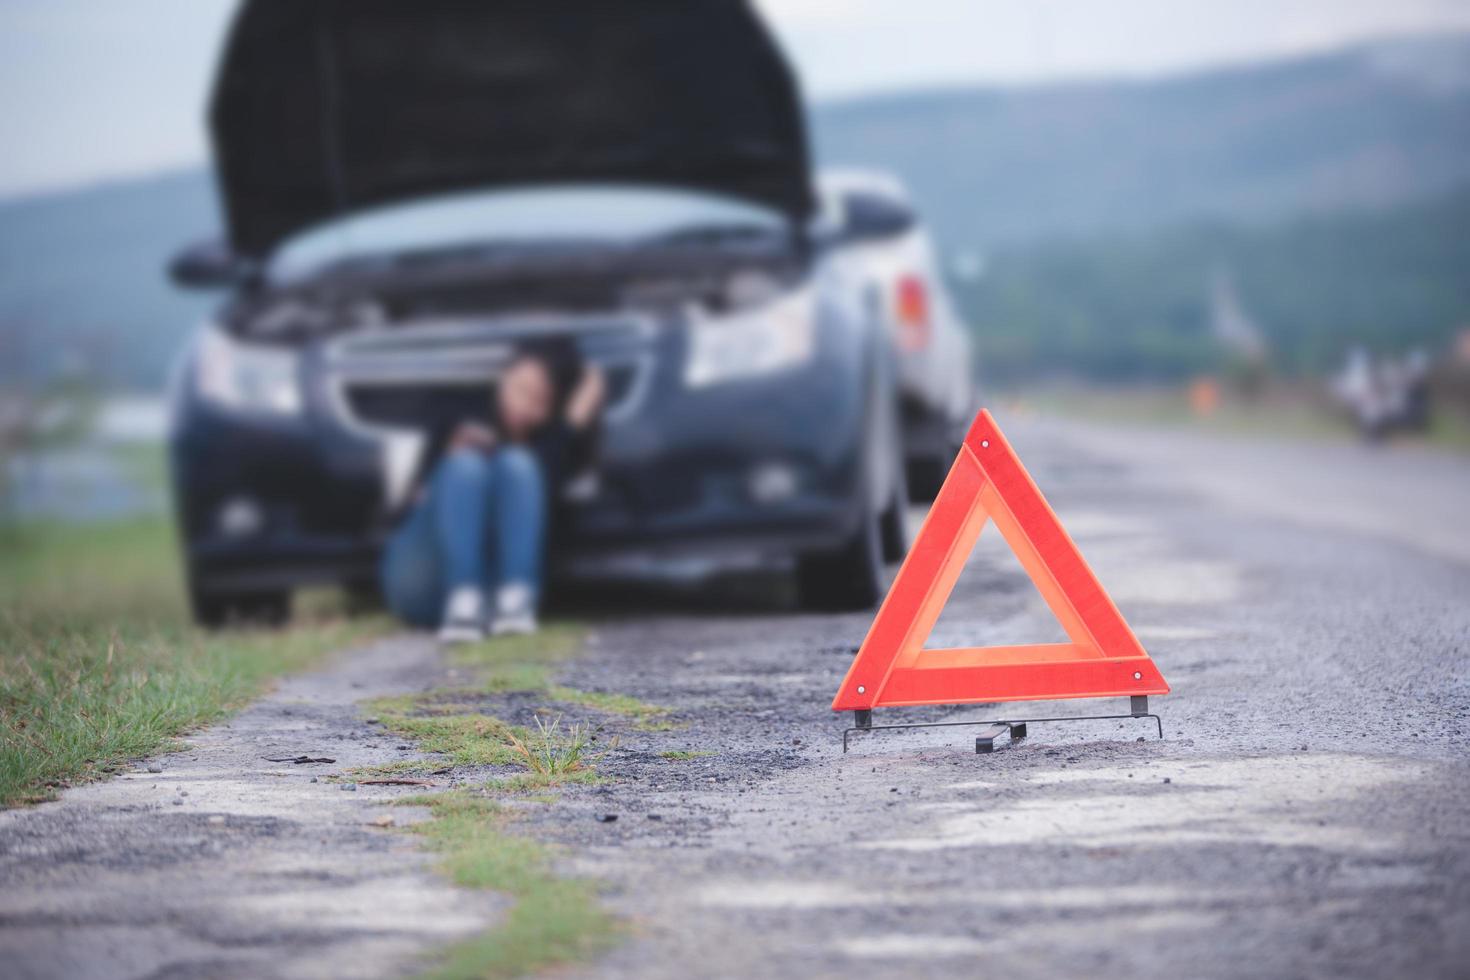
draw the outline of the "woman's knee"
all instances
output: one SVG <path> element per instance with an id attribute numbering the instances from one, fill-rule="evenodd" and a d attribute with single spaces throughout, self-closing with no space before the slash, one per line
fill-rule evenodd
<path id="1" fill-rule="evenodd" d="M 540 462 L 534 452 L 524 447 L 512 445 L 500 448 L 492 457 L 490 463 L 495 472 L 496 479 L 529 489 L 540 490 L 543 478 Z"/>
<path id="2" fill-rule="evenodd" d="M 452 450 L 444 456 L 439 464 L 437 474 L 437 479 L 461 483 L 486 484 L 491 477 L 490 461 L 484 453 L 478 450 L 465 448 Z"/>

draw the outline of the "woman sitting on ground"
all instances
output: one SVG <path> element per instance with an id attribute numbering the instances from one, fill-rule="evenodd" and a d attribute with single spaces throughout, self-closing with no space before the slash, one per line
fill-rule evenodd
<path id="1" fill-rule="evenodd" d="M 388 542 L 381 569 L 383 591 L 389 608 L 408 624 L 437 629 L 440 641 L 448 643 L 472 642 L 486 636 L 535 632 L 550 503 L 565 477 L 588 463 L 592 431 L 603 401 L 604 381 L 596 367 L 585 367 L 571 342 L 545 341 L 522 346 L 500 378 L 483 418 L 449 420 L 433 429 L 411 508 Z"/>

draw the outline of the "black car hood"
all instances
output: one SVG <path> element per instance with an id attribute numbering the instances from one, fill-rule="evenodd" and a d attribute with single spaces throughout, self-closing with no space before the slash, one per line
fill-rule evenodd
<path id="1" fill-rule="evenodd" d="M 239 253 L 259 256 L 298 230 L 346 212 L 427 194 L 498 186 L 577 182 L 662 184 L 705 190 L 763 203 L 803 221 L 813 209 L 805 134 L 796 82 L 759 17 L 741 0 L 244 0 L 225 46 L 211 106 L 211 131 L 231 242 Z"/>

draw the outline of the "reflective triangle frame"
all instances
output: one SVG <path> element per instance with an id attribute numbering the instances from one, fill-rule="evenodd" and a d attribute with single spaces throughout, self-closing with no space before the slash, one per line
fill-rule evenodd
<path id="1" fill-rule="evenodd" d="M 980 410 L 937 497 L 832 702 L 833 711 L 868 710 L 878 707 L 1168 694 L 1169 686 L 1082 556 L 989 413 Z M 1069 642 L 980 648 L 927 649 L 923 648 L 987 521 L 993 521 L 1067 634 Z"/>

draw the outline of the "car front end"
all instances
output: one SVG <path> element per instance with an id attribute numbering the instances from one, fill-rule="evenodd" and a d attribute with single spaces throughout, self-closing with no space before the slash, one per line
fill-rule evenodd
<path id="1" fill-rule="evenodd" d="M 301 294 L 262 297 L 200 331 L 182 366 L 174 395 L 172 454 L 175 494 L 194 587 L 206 604 L 210 595 L 264 595 L 315 582 L 371 583 L 378 551 L 396 513 L 400 513 L 425 447 L 425 420 L 459 412 L 468 418 L 482 412 L 498 376 L 521 343 L 544 336 L 570 337 L 607 378 L 608 397 L 600 422 L 595 465 L 560 488 L 552 552 L 555 569 L 579 574 L 695 571 L 768 564 L 799 554 L 833 548 L 853 532 L 863 437 L 863 375 L 873 351 L 860 318 L 844 306 L 819 263 L 802 266 L 786 254 L 779 275 L 737 261 L 738 289 L 762 294 L 739 308 L 714 309 L 684 297 L 643 306 L 560 312 L 491 311 L 343 326 L 338 319 L 318 337 L 283 325 L 286 308 L 308 321 Z M 259 337 L 262 319 L 286 337 Z"/>
<path id="2" fill-rule="evenodd" d="M 634 14 L 600 0 L 566 0 L 552 17 L 536 5 L 466 5 L 453 0 L 330 6 L 246 0 L 223 48 L 209 115 L 227 239 L 185 252 L 173 267 L 178 282 L 229 288 L 229 299 L 187 352 L 175 386 L 172 458 L 177 507 L 197 613 L 213 621 L 241 600 L 275 613 L 286 590 L 313 581 L 371 584 L 376 557 L 422 466 L 429 420 L 482 415 L 506 362 L 526 339 L 569 337 L 609 382 L 593 467 L 557 490 L 551 553 L 556 566 L 587 570 L 727 563 L 799 554 L 815 591 L 870 604 L 882 586 L 872 533 L 879 510 L 902 522 L 901 481 L 887 464 L 896 456 L 891 359 L 846 272 L 811 235 L 815 206 L 800 98 L 786 62 L 750 4 L 717 0 L 650 5 Z"/>

